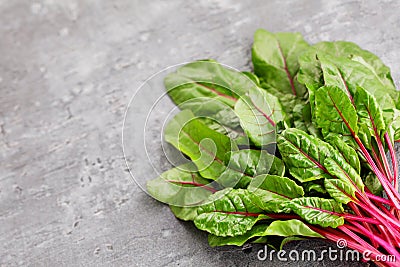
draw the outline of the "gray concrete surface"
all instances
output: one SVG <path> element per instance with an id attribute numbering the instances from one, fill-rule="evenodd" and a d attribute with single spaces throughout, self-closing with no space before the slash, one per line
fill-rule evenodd
<path id="1" fill-rule="evenodd" d="M 124 112 L 129 99 L 141 83 L 152 74 L 169 65 L 201 58 L 214 58 L 226 64 L 242 69 L 250 69 L 250 48 L 253 32 L 260 27 L 273 31 L 300 31 L 309 42 L 344 39 L 355 42 L 379 55 L 392 70 L 397 86 L 400 78 L 400 30 L 400 2 L 387 0 L 369 1 L 232 1 L 160 1 L 36 0 L 0 0 L 0 241 L 0 266 L 11 266 L 270 266 L 358 266 L 344 262 L 259 262 L 256 257 L 258 246 L 248 254 L 239 249 L 225 248 L 213 249 L 208 247 L 205 234 L 199 232 L 191 224 L 177 221 L 165 206 L 148 197 L 131 180 L 124 162 L 121 145 L 121 131 Z M 290 245 L 303 249 L 319 247 L 325 244 L 307 241 Z"/>

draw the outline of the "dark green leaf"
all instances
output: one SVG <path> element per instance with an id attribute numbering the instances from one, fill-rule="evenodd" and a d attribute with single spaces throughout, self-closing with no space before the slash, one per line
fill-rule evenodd
<path id="1" fill-rule="evenodd" d="M 265 151 L 249 149 L 245 149 L 243 150 L 228 152 L 225 158 L 225 165 L 230 169 L 235 170 L 239 173 L 245 174 L 240 181 L 236 186 L 237 187 L 246 188 L 252 179 L 254 177 L 261 174 L 266 174 L 268 173 L 282 176 L 284 174 L 285 170 L 283 162 L 278 158 L 270 154 Z M 232 181 L 232 176 L 231 172 L 225 172 L 219 177 L 218 182 L 224 186 L 228 186 Z"/>
<path id="2" fill-rule="evenodd" d="M 368 173 L 364 179 L 365 186 L 374 194 L 378 196 L 382 196 L 383 189 L 382 185 L 376 175 L 371 172 L 369 174 Z"/>

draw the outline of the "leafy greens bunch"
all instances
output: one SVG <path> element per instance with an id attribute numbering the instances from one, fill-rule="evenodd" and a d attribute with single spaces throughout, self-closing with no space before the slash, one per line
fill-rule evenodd
<path id="1" fill-rule="evenodd" d="M 241 246 L 248 242 L 282 245 L 289 241 L 305 238 L 320 238 L 335 242 L 345 239 L 348 247 L 362 252 L 369 251 L 372 258 L 381 255 L 393 255 L 400 261 L 400 198 L 397 179 L 398 173 L 393 141 L 400 138 L 399 97 L 389 70 L 377 56 L 350 42 L 321 42 L 310 46 L 299 33 L 273 33 L 260 29 L 255 32 L 252 54 L 254 73 L 234 71 L 212 60 L 196 61 L 183 66 L 164 79 L 169 96 L 181 110 L 165 127 L 165 139 L 191 160 L 166 172 L 147 184 L 148 192 L 155 198 L 169 205 L 176 218 L 193 221 L 197 228 L 208 232 L 210 246 L 234 245 Z M 399 262 L 385 262 L 381 266 L 399 266 Z"/>

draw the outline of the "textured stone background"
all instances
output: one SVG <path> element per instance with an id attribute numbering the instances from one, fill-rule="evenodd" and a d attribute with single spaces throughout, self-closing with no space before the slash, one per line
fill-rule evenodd
<path id="1" fill-rule="evenodd" d="M 249 254 L 234 248 L 210 249 L 207 244 L 206 235 L 195 230 L 191 224 L 177 221 L 165 206 L 148 197 L 131 180 L 123 158 L 121 142 L 121 131 L 124 112 L 129 99 L 141 83 L 152 74 L 170 65 L 201 58 L 213 58 L 239 69 L 250 69 L 250 49 L 253 32 L 260 27 L 273 31 L 300 31 L 309 42 L 344 39 L 355 42 L 379 55 L 392 70 L 397 86 L 400 78 L 399 27 L 400 28 L 399 1 L 248 1 L 190 1 L 80 0 L 11 0 L 0 0 L 0 238 L 0 264 L 6 266 L 23 265 L 76 266 L 80 265 L 151 266 L 322 266 L 350 266 L 346 262 L 300 263 L 259 262 L 256 256 L 257 246 Z M 324 246 L 315 242 L 300 242 L 290 246 L 305 249 Z"/>

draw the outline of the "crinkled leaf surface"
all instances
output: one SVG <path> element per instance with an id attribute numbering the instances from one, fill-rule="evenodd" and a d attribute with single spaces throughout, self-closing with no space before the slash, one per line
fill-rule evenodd
<path id="1" fill-rule="evenodd" d="M 331 213 L 331 212 L 342 213 L 344 212 L 342 205 L 335 200 L 331 199 L 326 199 L 314 197 L 304 197 L 291 200 L 291 206 L 294 212 L 309 223 L 319 225 L 323 227 L 330 227 L 335 228 L 339 226 L 344 224 L 344 218 Z"/>
<path id="2" fill-rule="evenodd" d="M 235 236 L 244 234 L 252 228 L 257 221 L 268 218 L 267 216 L 262 214 L 262 209 L 257 206 L 252 200 L 255 196 L 247 190 L 243 189 L 236 189 L 226 188 L 210 196 L 210 203 L 199 207 L 197 210 L 198 215 L 194 221 L 197 228 L 218 236 Z"/>
<path id="3" fill-rule="evenodd" d="M 282 212 L 289 213 L 291 210 L 289 206 L 287 205 L 290 200 L 294 198 L 302 197 L 304 194 L 303 188 L 295 183 L 294 181 L 288 178 L 274 175 L 261 175 L 253 178 L 249 186 L 249 190 L 258 197 L 254 199 L 254 202 L 266 212 L 273 212 L 278 213 Z"/>

